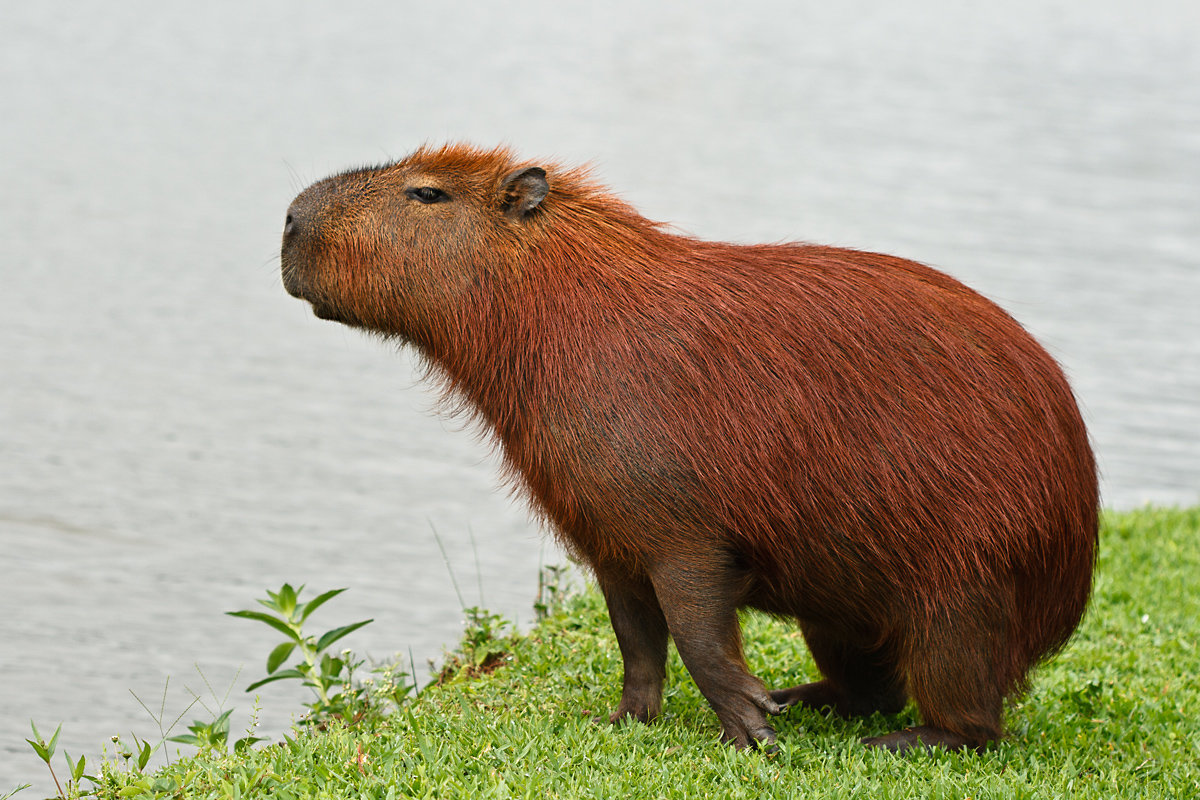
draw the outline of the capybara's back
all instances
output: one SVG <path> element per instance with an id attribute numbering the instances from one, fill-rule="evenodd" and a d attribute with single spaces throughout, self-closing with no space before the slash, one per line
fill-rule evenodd
<path id="1" fill-rule="evenodd" d="M 422 150 L 397 163 L 344 173 L 307 188 L 290 207 L 281 258 L 286 289 L 311 303 L 317 315 L 410 341 L 500 442 L 511 473 L 565 544 L 591 566 L 605 595 L 625 663 L 623 694 L 614 716 L 648 719 L 659 713 L 668 634 L 721 721 L 726 738 L 740 745 L 774 740 L 765 716 L 797 703 L 849 715 L 897 711 L 914 698 L 925 724 L 869 741 L 898 751 L 921 744 L 978 748 L 1000 735 L 1003 699 L 1022 689 L 1031 666 L 1066 643 L 1081 618 L 1090 590 L 1097 534 L 1097 480 L 1087 435 L 1067 382 L 1052 358 L 1008 314 L 950 277 L 910 261 L 878 254 L 808 245 L 736 246 L 676 235 L 648 221 L 575 170 L 520 162 L 507 152 L 455 147 Z M 770 692 L 746 670 L 735 611 L 746 605 L 796 618 L 824 679 Z"/>

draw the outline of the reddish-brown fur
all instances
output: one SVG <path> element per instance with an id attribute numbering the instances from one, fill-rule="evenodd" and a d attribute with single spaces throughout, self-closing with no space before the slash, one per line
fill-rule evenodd
<path id="1" fill-rule="evenodd" d="M 977 748 L 1000 735 L 1003 700 L 1022 689 L 1032 666 L 1068 641 L 1088 602 L 1097 536 L 1097 480 L 1087 436 L 1067 381 L 1051 357 L 1000 308 L 941 272 L 893 256 L 810 245 L 736 246 L 671 234 L 572 170 L 518 161 L 507 150 L 423 149 L 394 164 L 336 175 L 305 190 L 291 205 L 282 253 L 283 284 L 321 316 L 412 342 L 452 392 L 499 439 L 508 469 L 564 543 L 592 567 L 606 597 L 625 664 L 624 689 L 615 717 L 651 718 L 659 712 L 668 633 L 732 742 L 741 745 L 774 740 L 765 716 L 797 703 L 853 715 L 895 711 L 914 698 L 925 725 L 871 741 L 897 751 L 919 744 Z M 746 669 L 735 610 L 746 605 L 797 619 L 824 680 L 770 693 Z M 436 202 L 421 202 L 410 189 L 439 188 Z"/>

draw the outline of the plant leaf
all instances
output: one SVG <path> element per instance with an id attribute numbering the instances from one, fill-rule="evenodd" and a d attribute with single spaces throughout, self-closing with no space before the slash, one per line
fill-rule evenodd
<path id="1" fill-rule="evenodd" d="M 260 621 L 271 626 L 299 644 L 302 640 L 301 636 L 285 622 L 273 616 L 260 612 L 245 610 L 226 613 L 227 615 Z"/>
<path id="2" fill-rule="evenodd" d="M 62 724 L 60 723 L 47 745 L 47 751 L 51 757 L 55 754 L 57 740 L 61 732 Z"/>
<path id="3" fill-rule="evenodd" d="M 302 679 L 306 676 L 299 671 L 294 669 L 289 669 L 256 682 L 247 687 L 246 691 L 249 692 L 263 685 L 279 680 L 293 678 L 298 678 Z"/>
<path id="4" fill-rule="evenodd" d="M 82 755 L 77 763 L 72 760 L 68 753 L 64 749 L 64 755 L 68 764 L 70 776 L 78 784 L 85 770 L 86 758 Z"/>
<path id="5" fill-rule="evenodd" d="M 267 741 L 266 737 L 244 737 L 244 738 L 237 740 L 234 745 L 234 753 L 240 755 L 244 753 L 254 744 L 261 741 Z"/>
<path id="6" fill-rule="evenodd" d="M 214 719 L 210 726 L 211 730 L 218 732 L 223 731 L 227 733 L 229 728 L 229 718 L 233 710 L 231 707 L 225 711 Z"/>
<path id="7" fill-rule="evenodd" d="M 173 778 L 167 777 L 160 777 L 155 779 L 152 785 L 153 791 L 160 793 L 172 793 L 177 791 L 179 787 L 178 783 Z"/>
<path id="8" fill-rule="evenodd" d="M 50 763 L 50 755 L 43 744 L 34 741 L 30 739 L 25 739 L 32 747 L 41 760 L 48 764 Z"/>
<path id="9" fill-rule="evenodd" d="M 356 630 L 372 622 L 372 618 L 328 631 L 321 636 L 316 645 L 316 651 L 321 652 L 343 637 Z"/>
<path id="10" fill-rule="evenodd" d="M 322 605 L 329 600 L 345 591 L 347 587 L 325 592 L 303 605 L 303 610 L 298 621 L 303 622 L 315 611 Z"/>
<path id="11" fill-rule="evenodd" d="M 272 650 L 267 660 L 266 666 L 266 670 L 268 674 L 274 673 L 277 668 L 284 662 L 293 651 L 296 646 L 296 642 L 284 642 Z"/>
<path id="12" fill-rule="evenodd" d="M 201 745 L 201 741 L 197 736 L 190 734 L 182 734 L 167 738 L 168 741 L 182 743 L 199 747 Z"/>
<path id="13" fill-rule="evenodd" d="M 263 606 L 276 612 L 280 612 L 280 607 L 277 601 L 277 595 L 272 592 L 267 592 L 270 596 L 268 599 L 256 598 L 256 601 Z"/>
<path id="14" fill-rule="evenodd" d="M 290 584 L 285 583 L 281 588 L 277 598 L 279 609 L 282 614 L 290 619 L 296 609 L 297 599 L 297 593 Z"/>
<path id="15" fill-rule="evenodd" d="M 342 658 L 324 654 L 320 664 L 320 672 L 322 677 L 327 679 L 337 676 L 341 671 L 345 663 Z"/>

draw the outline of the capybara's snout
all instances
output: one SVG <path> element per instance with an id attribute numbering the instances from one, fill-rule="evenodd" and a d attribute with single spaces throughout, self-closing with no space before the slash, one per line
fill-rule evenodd
<path id="1" fill-rule="evenodd" d="M 319 318 L 338 319 L 340 315 L 332 313 L 330 292 L 326 288 L 331 282 L 331 272 L 337 269 L 337 254 L 330 252 L 330 239 L 334 232 L 330 228 L 334 214 L 329 202 L 330 194 L 326 181 L 308 188 L 293 200 L 285 214 L 280 253 L 282 282 L 286 291 L 293 296 L 308 301 Z"/>
<path id="2" fill-rule="evenodd" d="M 303 213 L 295 209 L 293 204 L 293 208 L 289 208 L 284 224 L 280 256 L 281 260 L 281 276 L 284 288 L 290 295 L 302 299 L 310 299 L 308 292 L 308 282 L 306 278 L 307 266 L 303 243 L 306 226 Z"/>

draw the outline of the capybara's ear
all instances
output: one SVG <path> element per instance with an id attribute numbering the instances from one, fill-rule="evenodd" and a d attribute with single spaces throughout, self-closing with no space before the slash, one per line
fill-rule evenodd
<path id="1" fill-rule="evenodd" d="M 500 195 L 502 206 L 507 214 L 519 219 L 526 217 L 541 203 L 548 193 L 549 187 L 545 170 L 539 167 L 527 167 L 515 171 L 506 176 L 501 184 Z"/>

